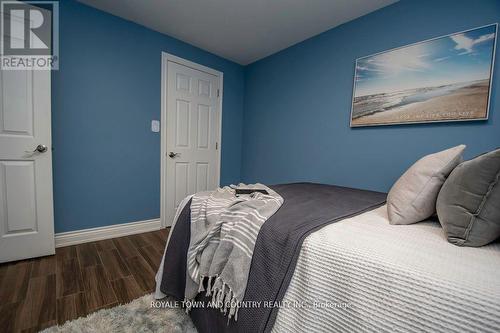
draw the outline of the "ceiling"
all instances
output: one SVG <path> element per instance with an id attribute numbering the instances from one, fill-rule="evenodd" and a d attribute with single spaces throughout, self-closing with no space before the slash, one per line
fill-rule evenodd
<path id="1" fill-rule="evenodd" d="M 171 36 L 225 58 L 243 65 L 249 64 L 334 27 L 398 1 L 399 0 L 140 0 L 78 0 L 83 3 Z"/>

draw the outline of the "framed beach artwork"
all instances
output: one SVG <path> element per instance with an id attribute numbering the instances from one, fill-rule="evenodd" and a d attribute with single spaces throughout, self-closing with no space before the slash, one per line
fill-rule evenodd
<path id="1" fill-rule="evenodd" d="M 489 104 L 495 54 L 496 39 L 498 24 L 489 25 L 436 38 L 356 59 L 350 126 L 355 127 L 398 124 L 455 121 L 488 120 Z"/>

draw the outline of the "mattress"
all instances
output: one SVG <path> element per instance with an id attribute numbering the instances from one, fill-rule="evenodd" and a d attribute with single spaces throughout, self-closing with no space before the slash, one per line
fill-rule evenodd
<path id="1" fill-rule="evenodd" d="M 480 248 L 458 247 L 447 242 L 438 221 L 428 221 L 410 225 L 390 225 L 387 218 L 386 205 L 366 213 L 329 225 L 310 235 L 304 241 L 294 274 L 278 313 L 273 332 L 457 332 L 498 332 L 500 325 L 500 242 L 494 243 Z"/>

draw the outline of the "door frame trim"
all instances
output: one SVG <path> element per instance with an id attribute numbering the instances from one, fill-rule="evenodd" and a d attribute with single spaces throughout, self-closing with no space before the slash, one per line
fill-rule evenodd
<path id="1" fill-rule="evenodd" d="M 167 186 L 166 171 L 166 162 L 167 146 L 166 142 L 167 138 L 167 126 L 166 121 L 167 117 L 168 83 L 167 78 L 168 62 L 172 62 L 217 76 L 219 80 L 219 94 L 218 99 L 219 115 L 217 139 L 218 144 L 217 155 L 218 164 L 216 172 L 216 184 L 220 186 L 221 155 L 222 145 L 222 122 L 223 110 L 222 106 L 223 96 L 223 73 L 219 71 L 162 51 L 161 72 L 161 116 L 160 123 L 161 127 L 160 131 L 161 137 L 161 153 L 160 157 L 161 163 L 161 170 L 160 181 L 161 185 L 160 202 L 160 218 L 162 227 L 167 227 L 171 225 L 172 221 L 168 223 L 167 219 L 165 202 Z"/>

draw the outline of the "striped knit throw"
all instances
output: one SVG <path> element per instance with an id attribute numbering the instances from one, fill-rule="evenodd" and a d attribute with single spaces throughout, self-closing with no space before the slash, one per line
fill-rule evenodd
<path id="1" fill-rule="evenodd" d="M 214 191 L 197 193 L 193 196 L 191 206 L 191 235 L 187 258 L 186 288 L 185 293 L 187 309 L 189 312 L 192 302 L 199 292 L 203 292 L 212 297 L 211 306 L 219 309 L 228 315 L 228 320 L 232 318 L 237 319 L 237 313 L 243 299 L 246 287 L 256 239 L 262 224 L 279 209 L 283 202 L 283 198 L 274 191 L 262 184 L 248 185 L 241 184 L 237 187 L 256 189 L 265 189 L 269 194 L 264 194 L 257 192 L 247 195 L 235 196 L 235 186 L 221 188 Z"/>

